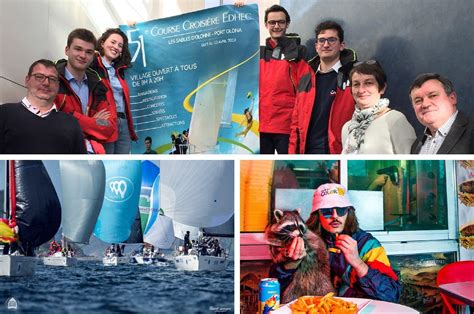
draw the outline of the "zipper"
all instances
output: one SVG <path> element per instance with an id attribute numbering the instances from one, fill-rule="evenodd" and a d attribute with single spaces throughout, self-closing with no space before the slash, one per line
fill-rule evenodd
<path id="1" fill-rule="evenodd" d="M 291 70 L 291 63 L 289 66 L 289 74 L 290 80 L 292 84 L 294 93 L 296 96 L 296 86 L 294 81 L 293 80 Z"/>

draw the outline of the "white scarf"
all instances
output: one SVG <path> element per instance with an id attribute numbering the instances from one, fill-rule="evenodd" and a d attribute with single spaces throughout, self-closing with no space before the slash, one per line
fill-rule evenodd
<path id="1" fill-rule="evenodd" d="M 360 147 L 364 142 L 365 133 L 367 129 L 378 114 L 387 108 L 389 104 L 389 100 L 386 98 L 381 98 L 378 103 L 371 107 L 366 109 L 361 109 L 356 106 L 352 118 L 349 123 L 348 130 L 348 137 L 344 146 L 342 154 L 358 154 Z"/>

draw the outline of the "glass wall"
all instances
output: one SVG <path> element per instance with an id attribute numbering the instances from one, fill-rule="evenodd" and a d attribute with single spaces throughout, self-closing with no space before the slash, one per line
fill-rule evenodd
<path id="1" fill-rule="evenodd" d="M 447 182 L 445 161 L 434 160 L 350 160 L 348 164 L 348 189 L 363 191 L 381 191 L 383 195 L 383 231 L 433 230 L 443 230 L 448 229 L 448 215 Z"/>

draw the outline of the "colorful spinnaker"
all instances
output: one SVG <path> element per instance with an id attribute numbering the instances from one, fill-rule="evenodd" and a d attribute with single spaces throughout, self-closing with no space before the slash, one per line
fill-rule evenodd
<path id="1" fill-rule="evenodd" d="M 105 196 L 100 214 L 94 229 L 94 235 L 104 242 L 111 243 L 120 243 L 126 241 L 129 237 L 131 233 L 131 229 L 136 217 L 140 194 L 140 188 L 142 177 L 142 167 L 140 161 L 123 160 L 123 161 L 108 160 L 104 162 L 106 177 Z"/>

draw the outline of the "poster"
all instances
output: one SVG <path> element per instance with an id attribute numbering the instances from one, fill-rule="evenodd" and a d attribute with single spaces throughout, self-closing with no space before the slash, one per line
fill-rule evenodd
<path id="1" fill-rule="evenodd" d="M 460 251 L 460 260 L 474 260 L 474 160 L 462 160 L 456 162 L 457 192 L 459 219 L 459 229 Z"/>
<path id="2" fill-rule="evenodd" d="M 138 23 L 134 27 L 120 26 L 128 37 L 130 51 L 132 58 L 132 68 L 127 70 L 126 77 L 130 90 L 132 116 L 135 129 L 139 138 L 138 142 L 132 144 L 132 153 L 141 155 L 145 150 L 144 140 L 148 136 L 152 138 L 152 149 L 160 154 L 185 153 L 234 154 L 257 153 L 259 145 L 258 124 L 258 88 L 259 34 L 258 9 L 256 5 L 248 5 L 238 8 L 231 5 L 227 5 L 162 19 Z M 182 132 L 188 130 L 189 145 L 172 145 L 172 139 L 180 138 L 179 143 L 183 141 Z"/>

